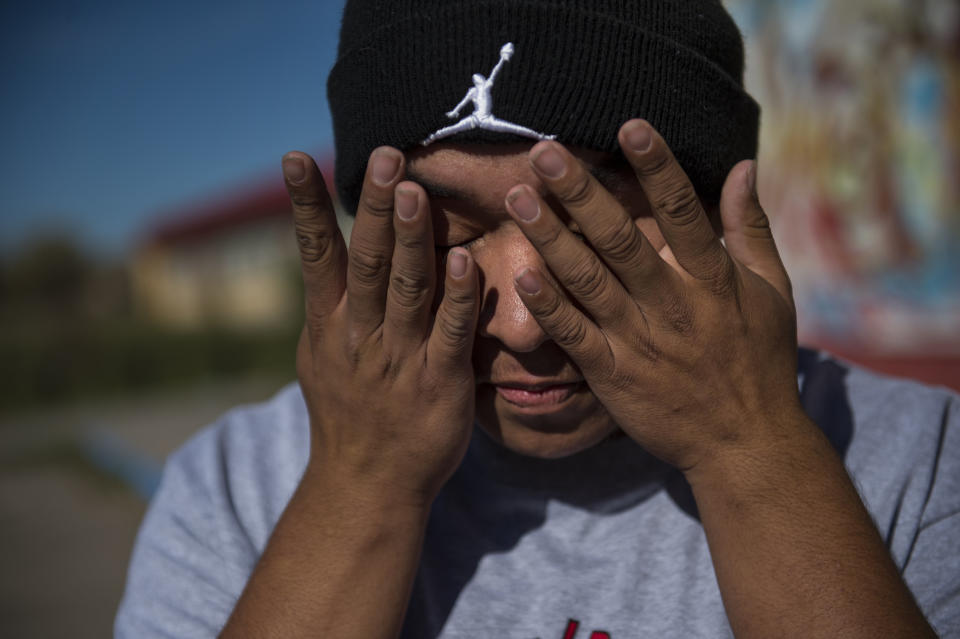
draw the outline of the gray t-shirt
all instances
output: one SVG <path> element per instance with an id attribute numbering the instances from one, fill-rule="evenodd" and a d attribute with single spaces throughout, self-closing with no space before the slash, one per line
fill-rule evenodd
<path id="1" fill-rule="evenodd" d="M 564 460 L 523 458 L 495 444 L 478 429 L 464 461 L 434 504 L 403 635 L 408 638 L 623 639 L 639 637 L 731 637 L 703 532 L 690 491 L 680 473 L 653 459 L 624 435 Z M 115 629 L 117 637 L 213 637 L 224 625 L 304 470 L 309 448 L 308 416 L 299 387 L 294 382 L 265 403 L 235 408 L 189 441 L 168 460 L 161 484 L 139 532 Z M 928 618 L 943 637 L 960 637 L 960 397 L 947 391 L 875 375 L 801 349 L 799 375 L 804 406 L 839 451 L 902 574 Z"/>

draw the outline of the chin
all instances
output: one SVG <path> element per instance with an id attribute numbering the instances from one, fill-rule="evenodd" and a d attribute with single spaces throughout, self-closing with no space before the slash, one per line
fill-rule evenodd
<path id="1" fill-rule="evenodd" d="M 607 439 L 618 428 L 598 400 L 586 387 L 561 406 L 532 409 L 512 404 L 499 395 L 490 385 L 479 385 L 477 391 L 476 412 L 478 425 L 496 442 L 517 454 L 544 459 L 558 459 L 570 456 L 588 449 Z"/>

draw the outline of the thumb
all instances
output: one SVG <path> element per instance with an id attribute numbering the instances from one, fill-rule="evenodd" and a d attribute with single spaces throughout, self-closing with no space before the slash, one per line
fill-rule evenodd
<path id="1" fill-rule="evenodd" d="M 792 304 L 792 288 L 773 238 L 769 221 L 759 202 L 756 189 L 756 161 L 746 160 L 737 164 L 728 175 L 721 195 L 720 210 L 725 245 L 730 255 L 738 262 L 760 276 L 777 289 L 784 298 Z"/>

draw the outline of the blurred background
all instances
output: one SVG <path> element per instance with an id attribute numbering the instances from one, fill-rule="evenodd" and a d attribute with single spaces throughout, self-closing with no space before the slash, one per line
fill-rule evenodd
<path id="1" fill-rule="evenodd" d="M 324 80 L 334 60 L 340 5 L 335 2 L 64 2 L 41 0 L 0 6 L 0 147 L 0 630 L 1 637 L 109 636 L 134 536 L 167 454 L 231 406 L 265 399 L 294 378 L 294 349 L 302 315 L 296 247 L 279 170 L 280 155 L 294 147 L 312 153 L 330 177 L 332 140 Z M 796 288 L 802 340 L 880 370 L 960 389 L 960 5 L 952 0 L 726 0 L 747 38 L 747 85 L 763 107 L 759 188 Z"/>

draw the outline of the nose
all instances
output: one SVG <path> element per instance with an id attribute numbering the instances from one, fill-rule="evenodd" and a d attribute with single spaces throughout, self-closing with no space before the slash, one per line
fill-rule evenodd
<path id="1" fill-rule="evenodd" d="M 517 294 L 514 285 L 514 274 L 526 267 L 536 267 L 544 274 L 547 270 L 540 255 L 519 229 L 490 238 L 474 256 L 483 277 L 483 288 L 478 330 L 481 336 L 497 339 L 509 350 L 516 352 L 532 352 L 549 339 Z"/>

